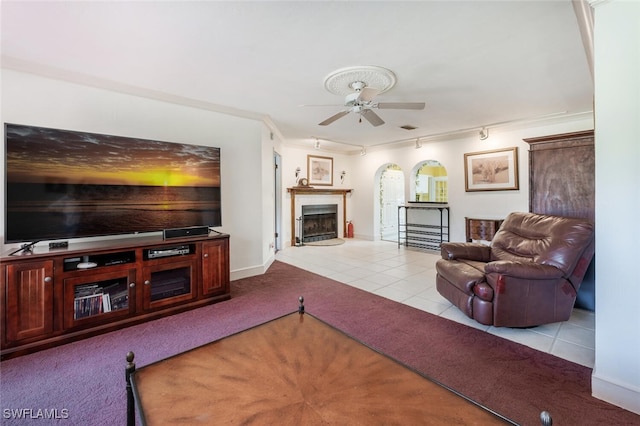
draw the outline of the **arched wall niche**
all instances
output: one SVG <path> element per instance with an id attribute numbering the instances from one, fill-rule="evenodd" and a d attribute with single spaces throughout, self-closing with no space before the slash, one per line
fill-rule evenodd
<path id="1" fill-rule="evenodd" d="M 425 160 L 416 164 L 413 168 L 410 175 L 410 200 L 417 202 L 431 202 L 444 203 L 448 202 L 448 177 L 446 168 L 437 160 Z"/>

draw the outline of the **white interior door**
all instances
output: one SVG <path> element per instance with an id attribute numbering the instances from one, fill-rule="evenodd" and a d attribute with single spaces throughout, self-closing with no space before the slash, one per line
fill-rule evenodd
<path id="1" fill-rule="evenodd" d="M 404 194 L 404 175 L 401 170 L 387 169 L 381 174 L 380 181 L 380 239 L 388 241 L 397 241 L 398 235 L 398 206 L 404 205 L 405 201 Z"/>

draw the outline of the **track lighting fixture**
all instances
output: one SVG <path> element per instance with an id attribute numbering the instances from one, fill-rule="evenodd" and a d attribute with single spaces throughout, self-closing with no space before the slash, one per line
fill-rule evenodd
<path id="1" fill-rule="evenodd" d="M 316 137 L 315 142 L 314 148 L 317 150 L 320 149 L 320 142 Z"/>
<path id="2" fill-rule="evenodd" d="M 415 147 L 416 149 L 420 149 L 422 146 L 422 142 L 421 144 L 420 138 L 417 138 L 415 142 Z"/>
<path id="3" fill-rule="evenodd" d="M 362 146 L 360 154 L 362 156 L 366 155 L 366 148 L 363 146 Z"/>
<path id="4" fill-rule="evenodd" d="M 479 134 L 480 141 L 481 140 L 486 140 L 489 136 L 489 131 L 488 129 L 483 127 L 480 131 Z"/>

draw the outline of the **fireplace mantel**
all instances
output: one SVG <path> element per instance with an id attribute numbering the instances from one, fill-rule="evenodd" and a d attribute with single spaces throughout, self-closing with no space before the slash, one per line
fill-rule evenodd
<path id="1" fill-rule="evenodd" d="M 352 189 L 317 188 L 301 186 L 293 187 L 287 188 L 287 190 L 291 195 L 291 246 L 295 246 L 295 223 L 296 219 L 295 214 L 295 199 L 296 195 L 342 195 L 343 212 L 342 216 L 343 222 L 343 236 L 346 238 L 347 234 L 346 195 L 352 191 Z"/>
<path id="2" fill-rule="evenodd" d="M 327 195 L 341 195 L 345 196 L 353 190 L 351 189 L 346 189 L 324 188 L 319 188 L 304 186 L 297 186 L 293 187 L 287 188 L 287 191 L 291 193 L 292 195 L 299 194 Z"/>

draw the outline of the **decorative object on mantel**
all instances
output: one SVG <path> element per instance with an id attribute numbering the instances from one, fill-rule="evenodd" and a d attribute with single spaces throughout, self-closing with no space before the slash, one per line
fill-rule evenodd
<path id="1" fill-rule="evenodd" d="M 304 177 L 298 180 L 298 187 L 307 188 L 312 188 L 309 184 L 308 178 Z"/>
<path id="2" fill-rule="evenodd" d="M 344 182 L 344 180 L 346 176 L 346 171 L 343 170 L 340 175 L 341 183 L 342 185 Z"/>
<path id="3" fill-rule="evenodd" d="M 296 183 L 298 183 L 299 177 L 301 170 L 300 166 L 299 168 L 298 166 L 295 171 L 295 175 Z"/>
<path id="4" fill-rule="evenodd" d="M 518 150 L 516 146 L 510 148 L 470 153 L 464 153 L 465 192 L 482 191 L 511 190 L 519 190 L 518 171 Z"/>
<path id="5" fill-rule="evenodd" d="M 309 184 L 321 186 L 333 186 L 333 158 L 313 155 L 307 155 L 307 175 L 309 180 Z"/>

